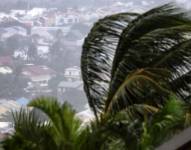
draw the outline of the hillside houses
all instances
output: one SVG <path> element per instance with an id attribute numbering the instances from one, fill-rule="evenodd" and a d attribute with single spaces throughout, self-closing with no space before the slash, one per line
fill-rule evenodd
<path id="1" fill-rule="evenodd" d="M 77 90 L 82 91 L 83 89 L 83 82 L 81 81 L 63 81 L 59 83 L 58 88 L 58 94 L 62 95 L 63 94 L 67 92 L 69 90 Z"/>
<path id="2" fill-rule="evenodd" d="M 60 26 L 69 25 L 77 23 L 81 22 L 80 21 L 79 16 L 75 15 L 70 15 L 72 14 L 67 15 L 63 14 L 65 15 L 59 14 L 61 15 L 56 16 L 55 22 L 55 26 Z"/>
<path id="3" fill-rule="evenodd" d="M 45 95 L 54 94 L 62 101 L 67 100 L 76 106 L 79 110 L 84 109 L 82 106 L 86 101 L 85 95 L 83 91 L 83 83 L 81 78 L 80 65 L 80 60 L 82 47 L 84 40 L 93 24 L 96 21 L 100 18 L 115 12 L 122 12 L 126 10 L 131 10 L 133 3 L 123 3 L 115 2 L 112 6 L 88 7 L 85 6 L 80 8 L 76 7 L 59 9 L 53 8 L 34 8 L 27 10 L 14 9 L 7 13 L 0 12 L 0 72 L 2 84 L 9 83 L 9 85 L 1 86 L 1 90 L 4 91 L 0 96 L 3 98 L 24 97 L 33 98 L 39 95 Z M 12 82 L 17 83 L 16 87 L 12 88 Z M 53 80 L 53 86 L 49 86 L 49 82 Z M 17 92 L 17 85 L 19 86 L 21 90 Z"/>
<path id="4" fill-rule="evenodd" d="M 64 74 L 64 80 L 59 83 L 58 86 L 58 94 L 61 95 L 65 94 L 67 91 L 74 90 L 83 91 L 83 83 L 81 79 L 81 77 L 80 68 L 76 66 L 73 67 L 67 68 L 66 67 Z"/>
<path id="5" fill-rule="evenodd" d="M 30 79 L 33 84 L 33 85 L 37 85 L 36 84 L 40 86 L 47 86 L 49 80 L 54 76 L 56 72 L 55 71 L 51 69 L 46 66 L 39 66 L 31 64 L 27 64 L 29 65 L 25 65 L 25 67 L 23 67 L 22 72 L 22 74 Z"/>
<path id="6" fill-rule="evenodd" d="M 12 74 L 13 72 L 12 65 L 13 67 L 13 61 L 12 57 L 8 56 L 0 56 L 0 74 Z"/>
<path id="7" fill-rule="evenodd" d="M 73 66 L 75 67 L 66 68 L 64 74 L 65 79 L 68 81 L 77 81 L 81 79 L 81 75 L 80 68 L 77 66 Z"/>
<path id="8" fill-rule="evenodd" d="M 38 93 L 45 93 L 50 92 L 50 89 L 48 89 L 48 81 L 56 75 L 56 72 L 50 68 L 46 66 L 41 66 L 30 64 L 24 66 L 22 70 L 22 75 L 29 79 L 28 85 L 29 86 L 25 88 L 25 91 L 30 93 L 31 91 L 35 96 Z"/>

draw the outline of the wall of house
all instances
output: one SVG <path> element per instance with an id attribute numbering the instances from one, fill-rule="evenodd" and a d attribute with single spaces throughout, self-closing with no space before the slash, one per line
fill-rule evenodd
<path id="1" fill-rule="evenodd" d="M 31 82 L 32 80 L 33 85 L 46 86 L 48 86 L 48 81 L 53 77 L 50 75 L 41 75 L 39 76 L 35 76 L 31 77 Z"/>

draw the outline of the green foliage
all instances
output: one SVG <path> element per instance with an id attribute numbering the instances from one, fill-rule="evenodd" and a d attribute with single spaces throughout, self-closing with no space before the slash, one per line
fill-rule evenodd
<path id="1" fill-rule="evenodd" d="M 4 141 L 4 149 L 15 149 L 12 147 L 18 147 L 19 150 L 25 149 L 46 150 L 51 149 L 49 150 L 55 149 L 62 150 L 60 149 L 79 150 L 82 144 L 80 141 L 83 141 L 83 137 L 85 137 L 86 131 L 80 128 L 82 123 L 75 117 L 75 113 L 71 106 L 66 103 L 62 105 L 57 102 L 55 98 L 50 98 L 40 97 L 31 102 L 29 105 L 30 106 L 40 110 L 48 117 L 48 121 L 41 121 L 40 117 L 32 111 L 23 109 L 22 108 L 19 112 L 13 113 L 14 123 L 15 132 L 13 136 Z"/>
<path id="2" fill-rule="evenodd" d="M 22 110 L 14 115 L 15 125 L 15 133 L 11 137 L 4 141 L 4 147 L 11 149 L 35 149 L 46 150 L 50 149 L 61 150 L 115 150 L 119 149 L 140 150 L 151 150 L 170 138 L 175 134 L 191 124 L 190 94 L 191 70 L 191 44 L 190 40 L 191 22 L 184 11 L 170 4 L 168 4 L 153 9 L 143 14 L 129 13 L 122 13 L 106 17 L 98 21 L 94 26 L 85 40 L 81 60 L 82 75 L 84 83 L 84 87 L 88 100 L 89 104 L 95 115 L 96 120 L 87 126 L 82 126 L 81 121 L 75 117 L 75 112 L 66 102 L 62 105 L 57 102 L 55 98 L 39 97 L 28 105 L 42 111 L 48 118 L 47 122 L 42 121 L 30 111 Z"/>
<path id="3" fill-rule="evenodd" d="M 172 97 L 165 105 L 165 106 L 154 115 L 151 120 L 146 120 L 143 124 L 143 131 L 141 139 L 140 148 L 143 149 L 154 149 L 155 146 L 157 146 L 174 135 L 176 133 L 182 129 L 184 128 L 184 119 L 186 112 L 185 105 L 186 104 Z"/>
<path id="4" fill-rule="evenodd" d="M 50 124 L 46 124 L 40 121 L 33 111 L 25 110 L 26 109 L 22 109 L 18 112 L 13 113 L 14 123 L 14 127 L 15 131 L 14 135 L 10 137 L 6 140 L 3 143 L 3 147 L 7 150 L 11 150 L 15 149 L 22 150 L 27 149 L 31 150 L 38 149 L 47 149 L 47 150 L 52 148 L 55 147 L 55 144 L 50 133 L 50 128 L 51 130 Z M 46 143 L 47 141 L 47 144 L 43 144 Z"/>
<path id="5" fill-rule="evenodd" d="M 190 43 L 191 19 L 187 17 L 187 12 L 171 4 L 166 4 L 139 15 L 138 14 L 126 13 L 114 15 L 105 18 L 98 21 L 94 26 L 85 40 L 81 60 L 82 75 L 84 83 L 84 88 L 89 101 L 90 106 L 99 119 L 99 114 L 110 114 L 116 113 L 135 104 L 145 104 L 159 108 L 163 105 L 168 98 L 169 94 L 174 93 L 187 103 L 190 96 L 190 83 L 191 47 Z"/>

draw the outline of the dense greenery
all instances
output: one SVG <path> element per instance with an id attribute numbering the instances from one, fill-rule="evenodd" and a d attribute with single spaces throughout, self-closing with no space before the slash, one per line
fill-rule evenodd
<path id="1" fill-rule="evenodd" d="M 125 149 L 136 150 L 145 150 L 153 149 L 163 143 L 174 135 L 190 125 L 191 121 L 190 114 L 190 97 L 191 90 L 190 86 L 191 78 L 191 38 L 190 34 L 191 30 L 191 21 L 186 12 L 170 4 L 167 4 L 151 10 L 143 14 L 129 13 L 118 14 L 106 17 L 98 21 L 94 26 L 85 40 L 81 60 L 82 75 L 84 83 L 84 87 L 88 100 L 90 106 L 96 118 L 88 125 L 83 126 L 82 122 L 75 117 L 75 112 L 66 104 L 61 105 L 53 98 L 48 98 L 42 97 L 33 101 L 28 105 L 41 110 L 49 118 L 45 122 L 40 120 L 32 112 L 23 110 L 14 114 L 15 126 L 15 133 L 3 142 L 4 149 L 34 150 L 62 149 L 73 150 L 121 150 Z"/>

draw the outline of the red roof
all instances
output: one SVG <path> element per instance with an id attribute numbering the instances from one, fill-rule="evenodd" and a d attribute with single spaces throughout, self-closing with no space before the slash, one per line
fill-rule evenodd
<path id="1" fill-rule="evenodd" d="M 11 56 L 0 56 L 0 65 L 9 65 L 9 66 L 13 64 L 13 60 Z"/>
<path id="2" fill-rule="evenodd" d="M 53 69 L 49 68 L 46 66 L 40 66 L 34 65 L 30 65 L 23 68 L 23 74 L 26 75 L 31 76 L 35 76 L 50 75 L 54 75 L 56 73 Z"/>

